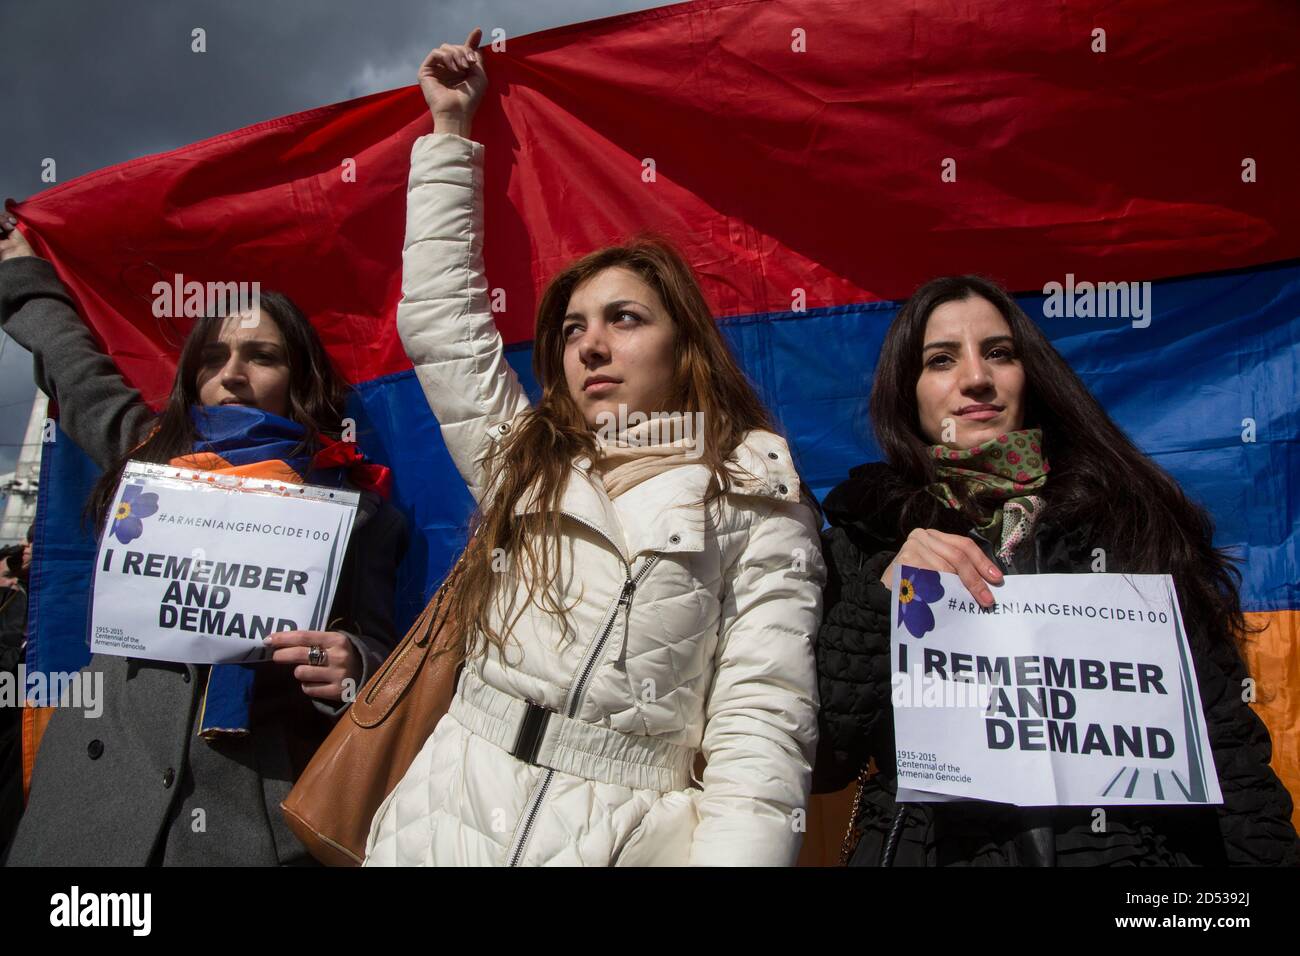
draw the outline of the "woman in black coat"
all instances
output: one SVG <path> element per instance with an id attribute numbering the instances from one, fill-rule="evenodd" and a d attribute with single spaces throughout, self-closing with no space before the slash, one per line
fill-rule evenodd
<path id="1" fill-rule="evenodd" d="M 307 319 L 286 296 L 263 292 L 256 322 L 236 314 L 197 320 L 181 351 L 175 383 L 161 414 L 155 415 L 97 346 L 50 263 L 36 256 L 11 221 L 0 222 L 0 326 L 33 354 L 37 383 L 59 406 L 61 427 L 105 471 L 89 506 L 101 528 L 126 461 L 183 462 L 220 423 L 224 441 L 244 430 L 253 449 L 269 436 L 297 446 L 289 457 L 312 463 L 300 473 L 364 485 L 326 630 L 281 632 L 273 636 L 274 658 L 237 673 L 234 664 L 215 667 L 96 654 L 84 674 L 103 681 L 102 714 L 57 707 L 39 748 L 28 805 L 6 860 L 9 865 L 277 865 L 312 862 L 285 823 L 279 805 L 347 703 L 394 646 L 395 571 L 408 542 L 405 520 L 378 490 L 364 488 L 376 474 L 339 442 L 346 389 Z M 203 703 L 215 693 L 244 704 L 220 715 L 239 724 L 208 726 Z M 326 464 L 353 459 L 346 468 Z"/>
<path id="2" fill-rule="evenodd" d="M 1234 566 L 1211 545 L 1211 521 L 1162 470 L 1133 446 L 1047 340 L 1002 288 L 970 276 L 934 279 L 911 296 L 887 333 L 871 394 L 871 418 L 886 462 L 858 466 L 823 504 L 830 525 L 823 542 L 830 575 L 818 648 L 822 729 L 814 788 L 822 793 L 860 782 L 844 852 L 852 865 L 1096 865 L 1295 864 L 1298 854 L 1290 796 L 1269 767 L 1271 742 L 1266 728 L 1245 701 L 1246 670 L 1236 645 L 1245 632 Z M 900 564 L 958 574 L 977 601 L 988 606 L 1004 574 L 1107 571 L 1172 574 L 1186 624 L 1224 803 L 1219 806 L 1107 807 L 1101 816 L 1088 807 L 1025 808 L 977 801 L 898 805 L 890 667 L 891 584 Z"/>

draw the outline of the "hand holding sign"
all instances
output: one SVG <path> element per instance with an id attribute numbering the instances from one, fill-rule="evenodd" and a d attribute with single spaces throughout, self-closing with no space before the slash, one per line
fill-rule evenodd
<path id="1" fill-rule="evenodd" d="M 989 608 L 970 600 L 955 575 L 902 565 L 891 614 L 891 685 L 899 801 L 966 798 L 1025 806 L 1066 806 L 1222 804 L 1193 662 L 1171 575 L 1110 573 L 1009 575 L 1001 587 L 997 604 Z"/>
<path id="2" fill-rule="evenodd" d="M 334 702 L 342 702 L 344 694 L 344 681 L 351 680 L 352 689 L 356 689 L 362 673 L 361 659 L 351 640 L 343 633 L 336 631 L 315 631 L 296 630 L 278 632 L 265 639 L 265 643 L 274 649 L 270 660 L 279 663 L 296 665 L 293 677 L 300 682 L 303 692 L 312 698 Z M 319 647 L 324 656 L 319 665 L 311 664 L 311 650 Z"/>
<path id="3" fill-rule="evenodd" d="M 918 528 L 911 532 L 893 561 L 881 576 L 882 583 L 892 588 L 896 570 L 900 565 L 956 574 L 969 591 L 982 606 L 989 607 L 995 601 L 986 583 L 1002 584 L 1003 574 L 989 559 L 974 540 L 964 536 Z"/>
<path id="4" fill-rule="evenodd" d="M 96 562 L 92 615 L 92 652 L 191 663 L 252 663 L 271 656 L 264 638 L 281 631 L 328 635 L 316 642 L 331 649 L 329 667 L 349 668 L 348 675 L 314 674 L 304 683 L 329 685 L 361 671 L 346 635 L 325 632 L 358 501 L 357 492 L 236 476 L 218 476 L 170 466 L 132 462 L 125 468 L 115 508 L 106 519 Z"/>

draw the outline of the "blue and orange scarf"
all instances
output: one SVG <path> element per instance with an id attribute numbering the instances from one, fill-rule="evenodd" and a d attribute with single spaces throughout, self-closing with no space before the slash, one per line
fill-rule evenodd
<path id="1" fill-rule="evenodd" d="M 351 442 L 324 439 L 315 449 L 304 449 L 305 428 L 300 424 L 262 410 L 244 406 L 194 406 L 191 413 L 198 437 L 192 453 L 170 460 L 173 466 L 233 475 L 341 488 L 346 480 L 351 486 L 388 496 L 391 476 L 388 468 L 370 463 Z M 256 664 L 213 664 L 200 711 L 199 735 L 211 740 L 222 734 L 248 734 L 255 673 Z"/>

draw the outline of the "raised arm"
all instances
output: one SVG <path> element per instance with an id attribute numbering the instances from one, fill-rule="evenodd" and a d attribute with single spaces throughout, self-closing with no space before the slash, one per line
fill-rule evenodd
<path id="1" fill-rule="evenodd" d="M 412 149 L 403 262 L 402 297 L 397 310 L 398 330 L 430 406 L 440 424 L 446 446 L 476 501 L 482 500 L 486 485 L 482 462 L 496 437 L 491 430 L 528 408 L 528 400 L 516 376 L 505 359 L 502 340 L 492 319 L 483 264 L 483 146 L 468 139 L 473 114 L 487 82 L 476 48 L 481 31 L 475 30 L 463 46 L 445 45 L 431 52 L 420 69 L 420 81 L 434 118 L 435 133 L 417 139 Z"/>
<path id="2" fill-rule="evenodd" d="M 102 468 L 108 467 L 143 436 L 144 428 L 153 417 L 137 391 L 126 384 L 113 361 L 103 353 L 76 311 L 66 289 L 49 262 L 36 256 L 8 214 L 0 214 L 0 327 L 33 355 L 35 383 L 58 405 L 61 428 Z"/>

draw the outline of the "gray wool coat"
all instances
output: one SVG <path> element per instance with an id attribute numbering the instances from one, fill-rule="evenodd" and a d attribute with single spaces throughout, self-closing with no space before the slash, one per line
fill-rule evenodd
<path id="1" fill-rule="evenodd" d="M 57 708 L 38 752 L 28 804 L 5 865 L 292 865 L 312 862 L 285 824 L 279 805 L 342 709 L 305 697 L 287 665 L 260 664 L 254 688 L 250 734 L 210 741 L 197 736 L 197 721 L 209 667 L 95 654 L 86 670 L 103 674 L 103 707 L 98 718 L 74 708 Z M 0 327 L 33 353 L 36 382 L 59 406 L 61 428 L 101 467 L 107 467 L 140 438 L 152 414 L 97 346 L 49 262 L 32 256 L 0 262 Z M 386 658 L 396 641 L 393 616 L 396 569 L 408 542 L 405 521 L 397 510 L 372 493 L 363 492 L 331 616 L 331 628 L 345 632 L 363 657 L 364 679 Z"/>

